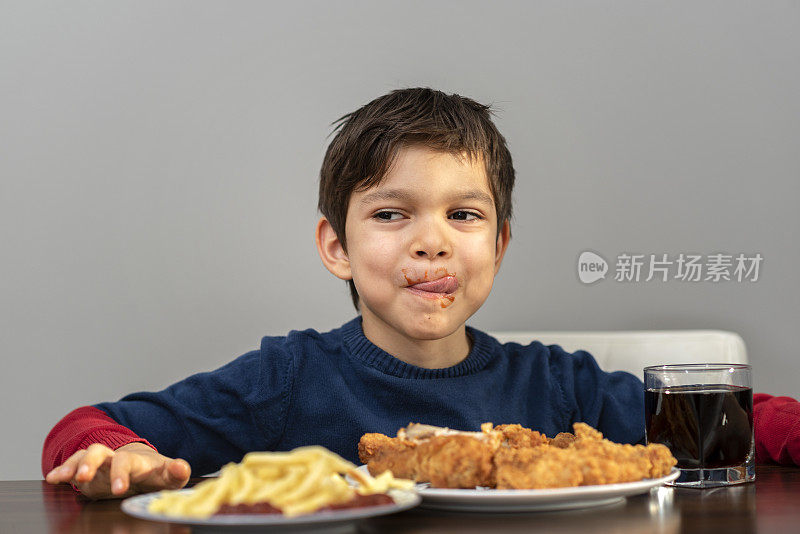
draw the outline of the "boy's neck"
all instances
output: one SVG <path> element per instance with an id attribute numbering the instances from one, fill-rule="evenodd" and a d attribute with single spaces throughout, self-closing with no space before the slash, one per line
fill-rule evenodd
<path id="1" fill-rule="evenodd" d="M 466 333 L 464 323 L 452 334 L 443 338 L 432 340 L 423 340 L 410 338 L 397 331 L 367 310 L 362 310 L 362 326 L 364 334 L 370 342 L 395 357 L 409 364 L 424 368 L 435 369 L 451 367 L 463 361 L 468 355 L 471 349 L 471 342 Z"/>

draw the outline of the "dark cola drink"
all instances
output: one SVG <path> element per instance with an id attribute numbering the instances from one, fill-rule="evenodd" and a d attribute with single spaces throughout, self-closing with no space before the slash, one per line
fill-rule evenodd
<path id="1" fill-rule="evenodd" d="M 647 439 L 648 443 L 661 443 L 667 446 L 678 461 L 677 467 L 684 469 L 712 469 L 743 465 L 751 453 L 752 444 L 753 420 L 752 415 L 753 399 L 752 388 L 729 385 L 705 384 L 649 389 L 645 390 L 645 408 Z"/>

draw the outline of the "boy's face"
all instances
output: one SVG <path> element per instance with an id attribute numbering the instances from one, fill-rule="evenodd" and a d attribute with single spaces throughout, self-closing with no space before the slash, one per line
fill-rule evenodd
<path id="1" fill-rule="evenodd" d="M 385 179 L 378 186 L 351 194 L 346 221 L 347 256 L 342 253 L 344 269 L 336 275 L 346 279 L 351 276 L 358 291 L 365 332 L 368 326 L 373 332 L 388 329 L 392 335 L 399 334 L 410 340 L 434 340 L 453 334 L 478 310 L 488 296 L 508 242 L 508 227 L 498 237 L 496 212 L 483 162 L 471 162 L 465 157 L 463 161 L 450 154 L 418 146 L 403 148 Z M 436 284 L 414 285 L 435 280 Z"/>

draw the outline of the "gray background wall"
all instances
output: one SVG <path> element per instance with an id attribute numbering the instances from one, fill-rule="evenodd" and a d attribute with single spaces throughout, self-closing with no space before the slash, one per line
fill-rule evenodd
<path id="1" fill-rule="evenodd" d="M 194 372 L 212 369 L 255 347 L 262 336 L 301 328 L 330 329 L 355 316 L 345 285 L 323 269 L 313 242 L 317 177 L 331 121 L 393 88 L 426 85 L 497 105 L 497 124 L 509 141 L 517 172 L 514 238 L 491 297 L 469 323 L 486 330 L 537 329 L 661 329 L 716 328 L 740 332 L 749 347 L 757 390 L 799 396 L 797 340 L 799 290 L 796 282 L 799 178 L 800 10 L 797 2 L 378 2 L 25 2 L 0 3 L 0 234 L 2 238 L 0 377 L 2 479 L 38 478 L 42 439 L 57 420 L 74 407 L 119 397 L 134 390 L 159 389 Z M 612 261 L 618 253 L 761 253 L 764 259 L 757 283 L 615 282 L 611 277 L 588 287 L 577 280 L 575 259 L 588 248 Z"/>

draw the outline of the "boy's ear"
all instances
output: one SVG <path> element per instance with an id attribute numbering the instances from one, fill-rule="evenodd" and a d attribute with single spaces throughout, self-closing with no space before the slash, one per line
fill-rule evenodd
<path id="1" fill-rule="evenodd" d="M 339 239 L 327 218 L 321 217 L 316 226 L 315 236 L 318 252 L 324 265 L 332 274 L 341 279 L 346 280 L 352 279 L 352 277 L 349 259 L 346 254 Z"/>
<path id="2" fill-rule="evenodd" d="M 504 223 L 502 228 L 497 237 L 495 267 L 495 276 L 499 270 L 502 260 L 511 238 L 510 222 L 507 219 Z"/>

